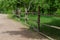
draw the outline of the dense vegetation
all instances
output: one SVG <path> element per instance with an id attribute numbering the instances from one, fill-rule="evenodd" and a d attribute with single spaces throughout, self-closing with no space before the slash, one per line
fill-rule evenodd
<path id="1" fill-rule="evenodd" d="M 60 5 L 60 0 L 1 0 L 0 3 L 0 11 L 3 12 L 1 11 L 5 12 L 9 12 L 7 11 L 11 12 L 9 11 L 14 10 L 18 8 L 23 11 L 24 11 L 25 7 L 26 8 L 31 12 L 32 11 L 36 12 L 38 9 L 38 5 L 40 5 L 40 11 L 42 15 L 60 15 L 59 12 L 60 14 L 59 9 L 60 11 L 60 7 L 59 3 Z"/>
<path id="2" fill-rule="evenodd" d="M 46 26 L 42 26 L 42 24 L 47 24 L 56 26 L 60 26 L 59 20 L 60 22 L 60 16 L 59 18 L 60 14 L 60 0 L 0 0 L 0 12 L 3 13 L 11 14 L 9 15 L 10 17 L 23 22 L 24 23 L 26 23 L 31 26 L 30 27 L 32 30 L 32 27 L 37 28 L 39 26 L 39 22 L 40 23 L 40 31 L 48 35 L 53 37 L 54 39 L 54 37 L 58 39 L 60 38 L 59 34 L 60 36 L 60 34 L 59 32 L 58 34 L 59 30 L 57 32 L 57 29 L 51 28 Z M 42 21 L 40 22 L 38 21 Z M 40 9 L 39 10 L 39 8 L 40 8 Z M 40 13 L 40 14 L 39 15 L 39 13 Z M 57 16 L 58 16 L 58 17 L 57 18 Z M 39 20 L 39 19 L 40 19 L 41 20 Z M 51 31 L 52 30 L 54 31 Z M 56 32 L 55 33 L 55 31 L 56 31 Z"/>

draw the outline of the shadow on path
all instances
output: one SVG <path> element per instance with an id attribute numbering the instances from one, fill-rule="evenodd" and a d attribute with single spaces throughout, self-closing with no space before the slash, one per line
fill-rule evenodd
<path id="1" fill-rule="evenodd" d="M 6 33 L 10 35 L 17 35 L 15 36 L 19 35 L 26 38 L 38 39 L 46 39 L 44 36 L 40 35 L 35 32 L 32 32 L 32 31 L 25 28 L 20 28 L 20 30 L 18 31 L 10 31 L 2 32 L 3 34 Z"/>

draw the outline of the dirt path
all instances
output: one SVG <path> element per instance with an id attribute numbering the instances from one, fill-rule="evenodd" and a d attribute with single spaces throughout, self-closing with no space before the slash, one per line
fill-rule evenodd
<path id="1" fill-rule="evenodd" d="M 7 18 L 7 15 L 3 14 L 0 14 L 0 40 L 49 40 L 41 35 L 39 35 L 35 32 L 33 32 L 29 30 L 24 26 L 20 23 L 18 22 L 16 22 L 12 20 Z"/>

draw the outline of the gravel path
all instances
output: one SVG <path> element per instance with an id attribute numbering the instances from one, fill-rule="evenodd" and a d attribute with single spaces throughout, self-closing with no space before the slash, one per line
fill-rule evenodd
<path id="1" fill-rule="evenodd" d="M 36 33 L 37 32 L 33 32 L 29 30 L 28 29 L 28 28 L 20 23 L 21 22 L 16 22 L 6 17 L 8 16 L 5 14 L 0 14 L 0 40 L 49 40 L 47 38 L 43 36 Z"/>

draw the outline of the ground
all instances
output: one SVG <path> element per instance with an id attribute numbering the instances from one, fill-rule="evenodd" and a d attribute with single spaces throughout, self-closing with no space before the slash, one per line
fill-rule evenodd
<path id="1" fill-rule="evenodd" d="M 0 14 L 0 40 L 49 40 L 47 38 L 41 35 L 36 33 L 37 32 L 33 32 L 30 30 L 28 30 L 28 28 L 19 22 L 9 19 L 6 14 Z"/>

